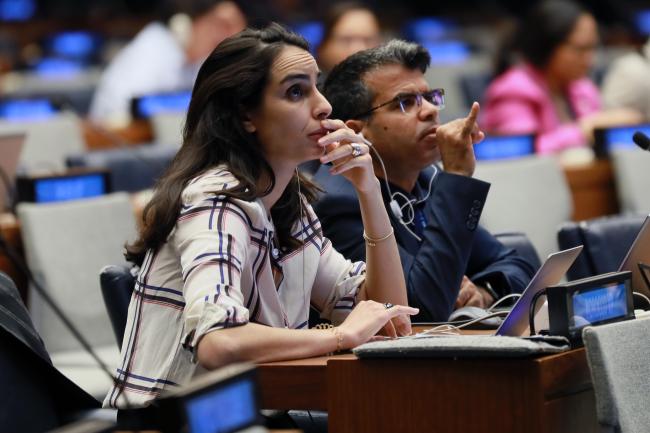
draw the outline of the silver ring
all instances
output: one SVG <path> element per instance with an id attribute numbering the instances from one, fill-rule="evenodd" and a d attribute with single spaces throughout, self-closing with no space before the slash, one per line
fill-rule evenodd
<path id="1" fill-rule="evenodd" d="M 362 155 L 363 152 L 360 144 L 356 143 L 351 143 L 352 153 L 351 152 L 352 157 L 356 157 L 355 158 L 361 155 Z"/>
<path id="2" fill-rule="evenodd" d="M 393 307 L 395 305 L 391 303 L 384 303 L 384 307 L 387 309 L 389 309 Z"/>

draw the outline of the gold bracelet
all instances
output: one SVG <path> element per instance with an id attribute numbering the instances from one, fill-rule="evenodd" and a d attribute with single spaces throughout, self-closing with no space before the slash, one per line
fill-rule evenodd
<path id="1" fill-rule="evenodd" d="M 338 327 L 331 327 L 333 328 L 329 328 L 334 334 L 337 340 L 337 345 L 336 352 L 341 352 L 343 348 L 343 336 L 340 331 Z"/>
<path id="2" fill-rule="evenodd" d="M 394 234 L 394 230 L 392 226 L 391 227 L 390 232 L 386 235 L 384 237 L 378 238 L 371 238 L 366 234 L 364 229 L 363 236 L 363 237 L 369 247 L 374 247 L 377 245 L 376 244 L 389 238 Z"/>
<path id="3" fill-rule="evenodd" d="M 342 350 L 343 342 L 343 336 L 340 332 L 338 328 L 333 326 L 332 324 L 324 323 L 320 323 L 316 325 L 315 324 L 314 329 L 327 330 L 332 331 L 337 339 L 337 345 L 336 352 L 340 352 Z M 334 352 L 328 352 L 327 355 L 333 355 Z"/>

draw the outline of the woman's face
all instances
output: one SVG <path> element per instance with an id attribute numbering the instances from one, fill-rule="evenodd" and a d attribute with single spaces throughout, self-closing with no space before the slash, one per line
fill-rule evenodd
<path id="1" fill-rule="evenodd" d="M 328 40 L 323 42 L 319 49 L 319 61 L 323 69 L 327 71 L 331 70 L 334 66 L 353 54 L 359 51 L 377 46 L 381 43 L 379 24 L 371 11 L 364 9 L 353 9 L 342 16 L 335 25 Z"/>
<path id="2" fill-rule="evenodd" d="M 330 115 L 332 107 L 316 87 L 319 70 L 314 59 L 306 50 L 293 46 L 285 46 L 272 64 L 268 82 L 259 107 L 248 114 L 249 120 L 245 122 L 246 129 L 256 135 L 267 160 L 275 167 L 279 164 L 297 164 L 320 157 L 324 149 L 318 145 L 318 139 L 327 133 L 321 126 L 321 121 Z"/>
<path id="3" fill-rule="evenodd" d="M 547 70 L 561 82 L 566 83 L 585 77 L 593 65 L 595 53 L 598 45 L 598 37 L 597 24 L 594 18 L 589 14 L 584 14 L 579 17 L 572 31 L 564 42 L 556 48 L 550 59 Z"/>

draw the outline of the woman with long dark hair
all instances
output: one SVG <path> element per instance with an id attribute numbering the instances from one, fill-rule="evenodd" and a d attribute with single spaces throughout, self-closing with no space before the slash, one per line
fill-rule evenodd
<path id="1" fill-rule="evenodd" d="M 222 42 L 202 65 L 194 87 L 185 125 L 183 144 L 144 211 L 140 238 L 128 248 L 128 257 L 142 266 L 130 304 L 117 383 L 106 397 L 105 405 L 117 407 L 146 405 L 166 388 L 187 382 L 199 367 L 213 369 L 238 360 L 260 362 L 314 356 L 354 347 L 371 339 L 381 329 L 391 336 L 411 333 L 408 315 L 418 313 L 407 305 L 404 278 L 395 241 L 365 140 L 338 120 L 327 119 L 332 108 L 316 87 L 318 69 L 304 39 L 276 24 L 261 30 L 247 30 Z M 298 164 L 314 159 L 333 163 L 332 172 L 346 177 L 355 186 L 363 213 L 367 251 L 367 263 L 352 263 L 341 256 L 323 236 L 320 224 L 310 205 L 316 191 L 315 185 L 297 171 Z M 307 329 L 310 306 L 336 326 L 329 329 Z"/>
<path id="2" fill-rule="evenodd" d="M 593 64 L 598 43 L 598 33 L 597 22 L 589 12 L 577 3 L 569 0 L 549 0 L 538 3 L 530 10 L 511 42 L 502 49 L 496 67 L 497 78 L 491 83 L 485 94 L 481 124 L 487 132 L 501 134 L 536 134 L 537 153 L 554 153 L 568 148 L 589 145 L 593 140 L 594 128 L 641 121 L 638 113 L 628 110 L 617 110 L 603 111 L 599 92 L 595 84 L 587 76 Z"/>

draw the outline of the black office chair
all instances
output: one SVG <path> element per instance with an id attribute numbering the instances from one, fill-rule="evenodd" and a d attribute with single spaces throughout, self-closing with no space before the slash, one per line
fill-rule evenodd
<path id="1" fill-rule="evenodd" d="M 567 273 L 569 279 L 574 280 L 617 270 L 645 220 L 645 215 L 617 215 L 615 216 L 600 217 L 590 220 L 578 222 L 568 222 L 562 225 L 558 233 L 558 244 L 561 249 L 571 248 L 578 245 L 584 245 L 584 249 Z"/>
<path id="2" fill-rule="evenodd" d="M 538 254 L 532 243 L 524 233 L 520 232 L 501 232 L 494 234 L 495 238 L 505 246 L 513 249 L 530 263 L 537 269 L 542 265 Z"/>
<path id="3" fill-rule="evenodd" d="M 121 348 L 124 332 L 128 314 L 128 308 L 133 290 L 135 286 L 135 273 L 134 268 L 124 265 L 106 265 L 100 272 L 100 284 L 104 301 L 118 345 Z"/>
<path id="4" fill-rule="evenodd" d="M 73 420 L 83 411 L 100 408 L 99 402 L 71 381 L 52 365 L 49 355 L 39 335 L 36 330 L 13 282 L 9 277 L 0 272 L 0 391 L 0 425 L 3 432 L 49 431 Z"/>

